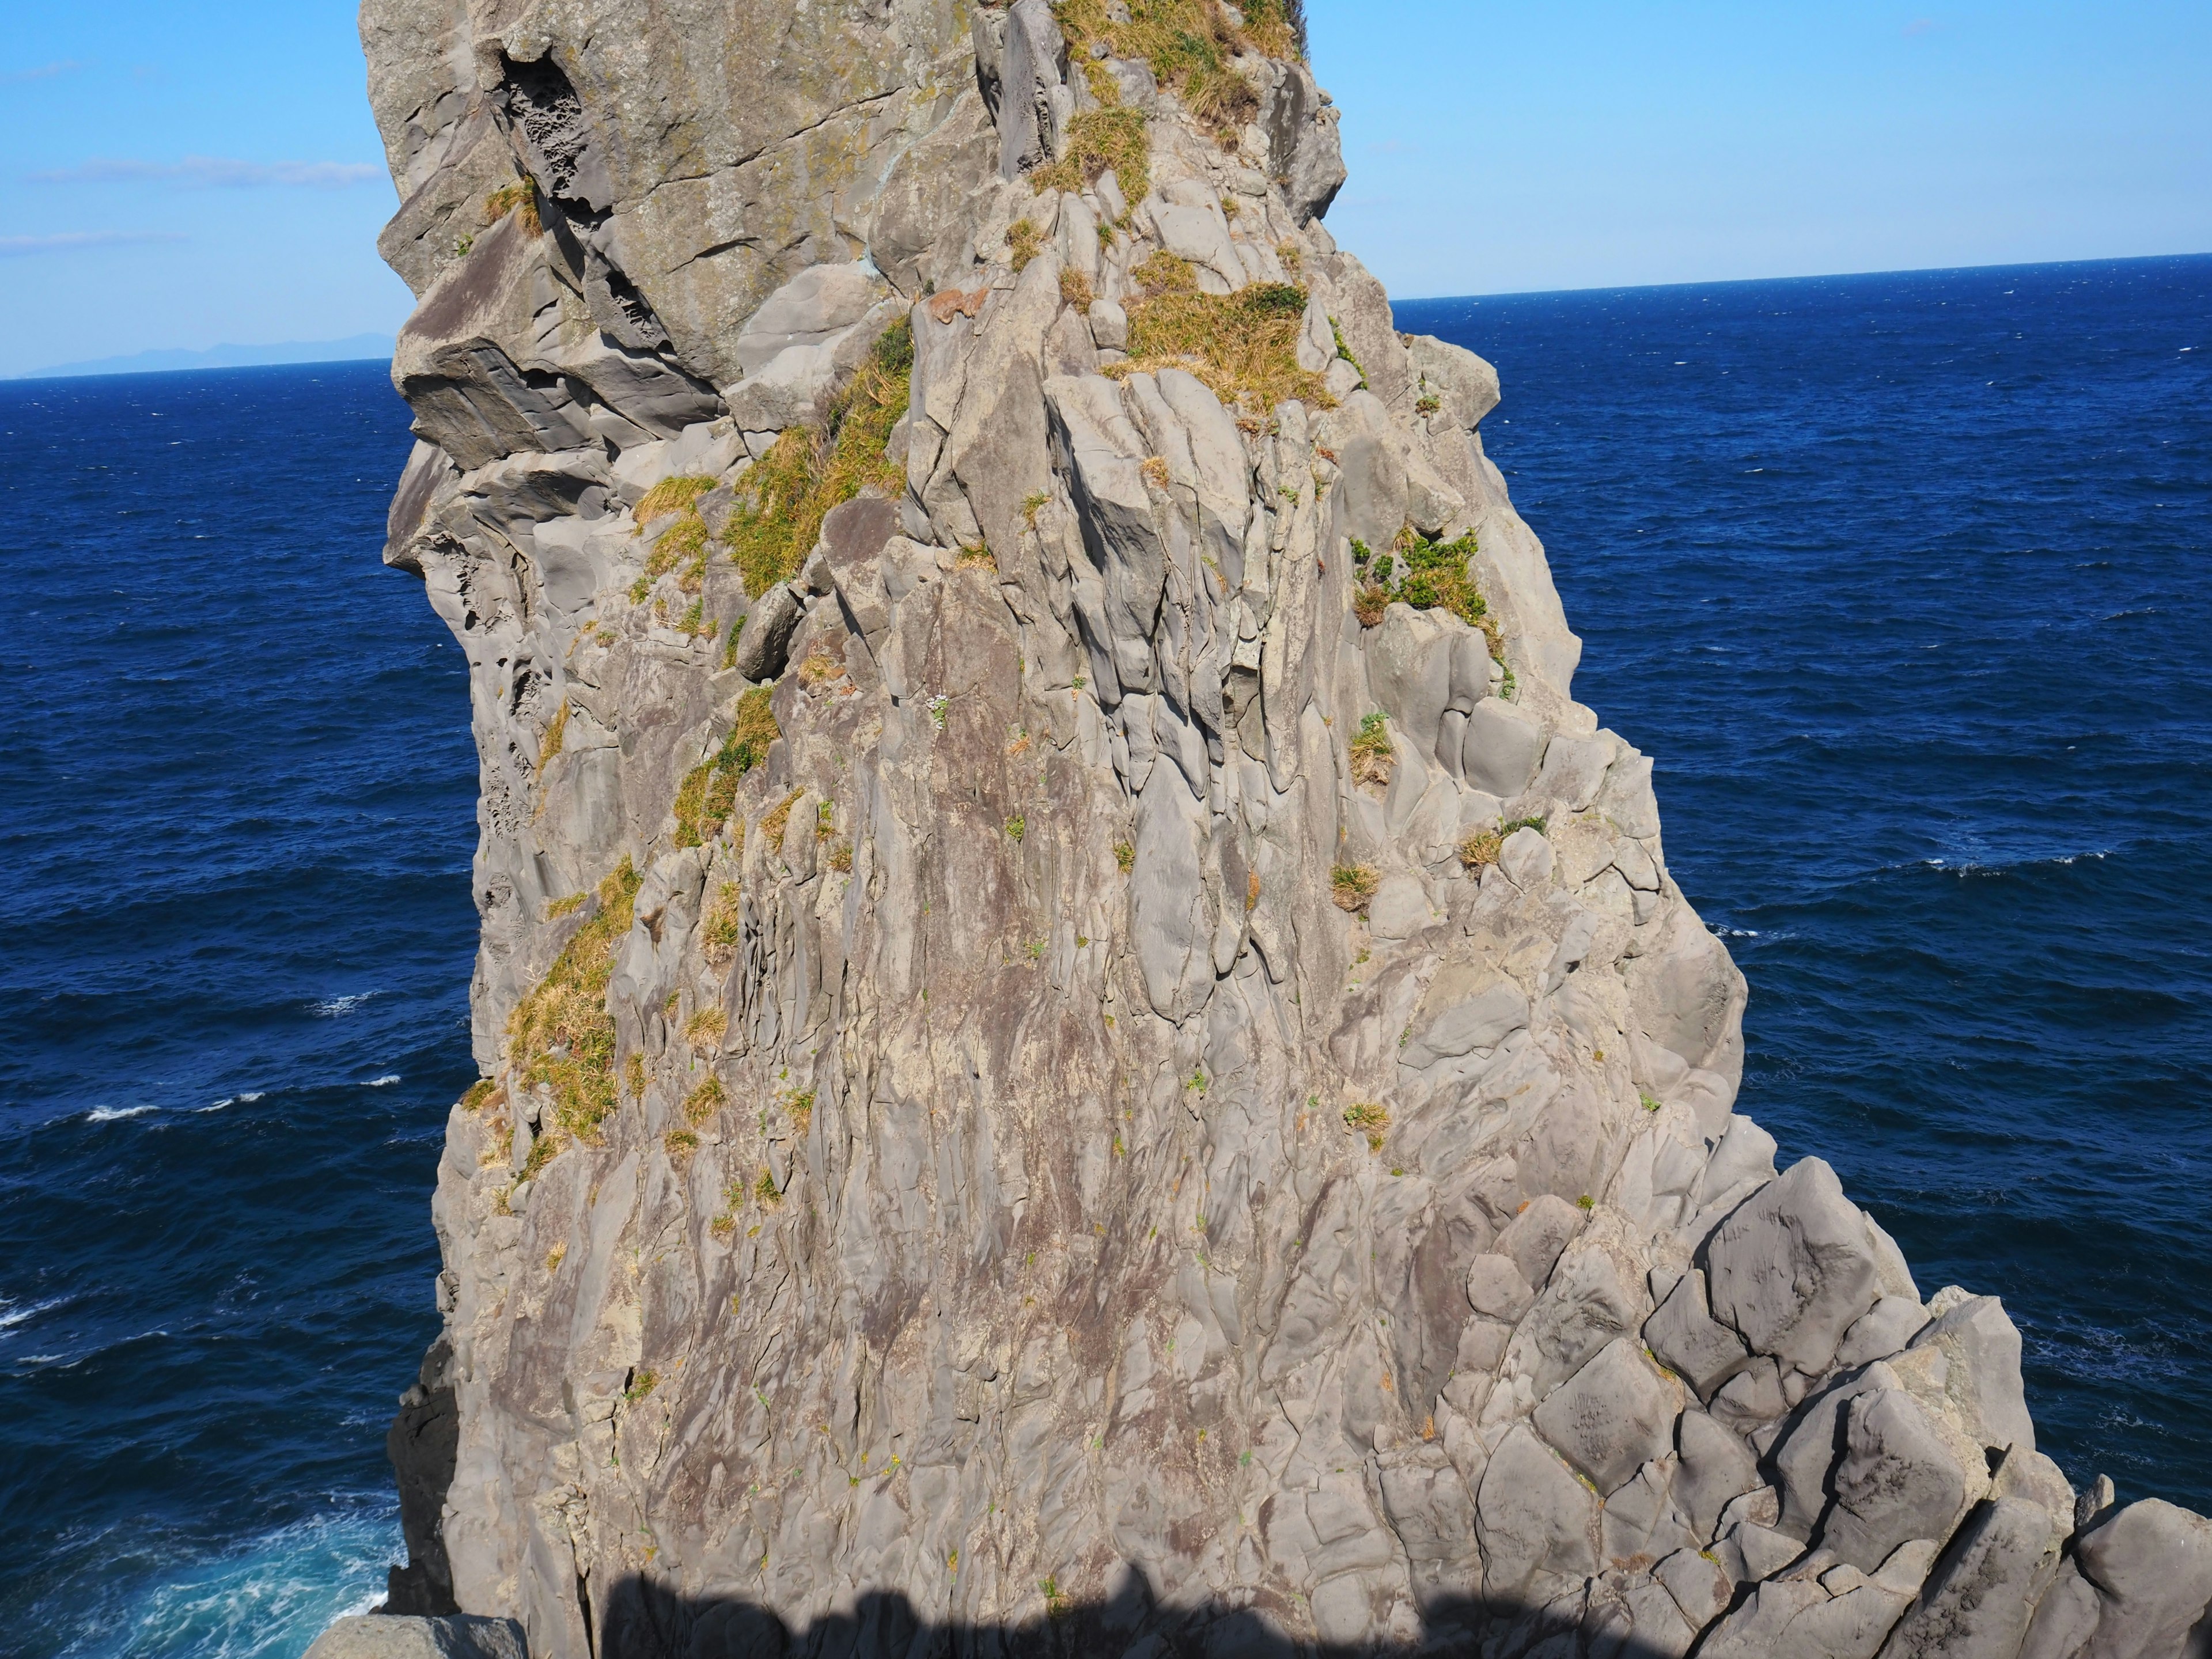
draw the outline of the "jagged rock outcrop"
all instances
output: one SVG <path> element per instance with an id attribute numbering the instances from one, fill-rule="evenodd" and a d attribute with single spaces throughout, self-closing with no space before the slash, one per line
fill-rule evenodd
<path id="1" fill-rule="evenodd" d="M 2204 1642 L 2212 1527 L 2169 1505 L 2077 1497 L 2033 1442 L 2013 1327 L 1994 1299 L 1919 1291 L 1896 1246 L 1815 1159 L 1778 1171 L 1773 1139 L 1735 1112 L 1744 982 L 1668 876 L 1648 759 L 1571 696 L 1580 644 L 1476 430 L 1499 396 L 1490 366 L 1444 342 L 1399 335 L 1383 290 L 1319 222 L 1344 176 L 1334 120 L 1277 0 L 1021 0 L 1005 9 L 938 0 L 367 0 L 371 90 L 404 201 L 384 248 L 422 298 L 394 363 L 421 440 L 393 501 L 388 561 L 418 574 L 467 654 L 483 775 L 474 1039 L 485 1080 L 454 1109 L 436 1197 L 445 1332 L 394 1432 L 416 1565 L 394 1587 L 407 1607 L 517 1619 L 538 1656 L 977 1649 L 1132 1652 L 1449 1645 L 1486 1654 L 2152 1656 Z"/>

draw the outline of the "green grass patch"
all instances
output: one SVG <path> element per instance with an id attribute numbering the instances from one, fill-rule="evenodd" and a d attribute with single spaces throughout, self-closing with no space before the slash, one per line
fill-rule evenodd
<path id="1" fill-rule="evenodd" d="M 737 788 L 744 775 L 766 760 L 770 746 L 781 734 L 770 706 L 771 689 L 763 685 L 746 692 L 737 703 L 732 729 L 717 752 L 686 775 L 679 787 L 674 809 L 678 822 L 675 843 L 678 848 L 697 847 L 720 832 L 734 808 Z"/>
<path id="2" fill-rule="evenodd" d="M 632 925 L 635 899 L 643 879 L 627 857 L 599 886 L 599 909 L 578 931 L 541 983 L 518 1006 L 508 1024 L 509 1062 L 527 1085 L 548 1085 L 553 1092 L 555 1123 L 575 1139 L 590 1142 L 617 1103 L 615 1026 L 605 1005 L 616 951 Z"/>
<path id="3" fill-rule="evenodd" d="M 1348 912 L 1358 912 L 1371 899 L 1379 884 L 1377 873 L 1369 866 L 1338 865 L 1332 869 L 1331 885 L 1334 900 L 1340 908 Z"/>
<path id="4" fill-rule="evenodd" d="M 895 499 L 905 486 L 905 471 L 885 453 L 891 432 L 909 405 L 914 343 L 909 323 L 903 319 L 885 333 L 834 404 L 822 428 L 796 428 L 786 432 L 740 481 L 738 506 L 723 532 L 749 592 L 756 597 L 796 574 L 818 538 L 822 520 L 831 509 L 871 489 Z"/>
<path id="5" fill-rule="evenodd" d="M 1105 371 L 1115 378 L 1168 368 L 1182 368 L 1205 383 L 1224 404 L 1250 417 L 1263 415 L 1285 401 L 1297 399 L 1323 408 L 1334 407 L 1322 377 L 1299 368 L 1296 349 L 1309 299 L 1304 288 L 1288 283 L 1254 283 L 1225 296 L 1199 293 L 1191 265 L 1163 251 L 1149 258 L 1134 273 L 1139 290 L 1126 302 L 1129 321 L 1129 358 Z"/>

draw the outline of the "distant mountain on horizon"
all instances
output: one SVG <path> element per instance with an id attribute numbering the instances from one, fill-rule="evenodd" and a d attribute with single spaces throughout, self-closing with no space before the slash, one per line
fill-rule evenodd
<path id="1" fill-rule="evenodd" d="M 335 340 L 252 345 L 221 344 L 204 350 L 162 349 L 123 356 L 52 366 L 1 378 L 24 380 L 337 362 L 390 359 L 396 343 L 391 334 L 365 333 Z"/>

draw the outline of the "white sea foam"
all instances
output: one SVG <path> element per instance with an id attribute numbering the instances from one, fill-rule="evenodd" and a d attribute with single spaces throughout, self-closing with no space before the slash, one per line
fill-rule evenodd
<path id="1" fill-rule="evenodd" d="M 218 1112 L 234 1104 L 252 1103 L 265 1097 L 264 1091 L 245 1091 L 236 1095 L 227 1097 L 210 1105 L 194 1109 L 202 1114 Z"/>
<path id="2" fill-rule="evenodd" d="M 87 1121 L 94 1123 L 102 1123 L 133 1118 L 154 1113 L 159 1110 L 158 1107 L 149 1104 L 122 1109 L 102 1106 L 94 1108 L 85 1115 Z"/>
<path id="3" fill-rule="evenodd" d="M 312 1012 L 320 1018 L 338 1018 L 349 1014 L 378 995 L 378 992 L 372 992 L 346 995 L 317 1001 L 310 1005 Z"/>
<path id="4" fill-rule="evenodd" d="M 387 1507 L 363 1502 L 356 1510 L 299 1522 L 239 1543 L 215 1556 L 178 1539 L 130 1536 L 119 1528 L 100 1540 L 104 1555 L 173 1559 L 128 1587 L 91 1583 L 82 1587 L 106 1605 L 81 1610 L 98 1634 L 68 1651 L 112 1655 L 190 1656 L 190 1659 L 293 1659 L 337 1620 L 365 1612 L 381 1601 L 386 1568 L 403 1553 L 398 1527 Z"/>
<path id="5" fill-rule="evenodd" d="M 395 1085 L 402 1081 L 400 1074 L 386 1074 L 368 1081 L 363 1086 L 370 1088 L 382 1088 Z"/>
<path id="6" fill-rule="evenodd" d="M 24 1306 L 7 1298 L 0 1297 L 0 1332 L 5 1332 L 22 1324 L 43 1313 L 62 1306 L 66 1298 L 57 1298 L 27 1306 Z"/>

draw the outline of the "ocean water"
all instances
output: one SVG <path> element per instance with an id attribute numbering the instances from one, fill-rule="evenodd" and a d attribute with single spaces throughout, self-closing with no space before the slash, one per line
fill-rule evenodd
<path id="1" fill-rule="evenodd" d="M 0 634 L 0 854 L 9 877 L 0 892 L 0 1653 L 293 1659 L 336 1613 L 369 1603 L 398 1544 L 381 1436 L 436 1322 L 427 1203 L 446 1107 L 472 1076 L 465 1018 L 475 920 L 469 892 L 475 777 L 462 662 L 413 580 L 380 566 L 384 509 L 410 440 L 383 364 L 0 385 L 0 554 L 8 626 Z"/>
<path id="2" fill-rule="evenodd" d="M 2212 1509 L 2212 1226 L 2198 1198 L 2212 1155 L 2212 658 L 2202 623 L 2212 597 L 2212 259 L 1407 305 L 1400 324 L 1460 339 L 1500 363 L 1508 395 L 1485 437 L 1540 535 L 1587 650 L 1578 690 L 1614 728 L 1656 755 L 1671 866 L 1751 976 L 1749 1107 L 1794 1154 L 1825 1156 L 1906 1246 L 1927 1292 L 1950 1280 L 2002 1293 L 2022 1327 L 2043 1442 L 2073 1474 Z M 295 1657 L 331 1616 L 373 1600 L 398 1545 L 380 1442 L 392 1402 L 434 1329 L 428 1199 L 446 1105 L 466 1082 L 474 770 L 461 662 L 411 580 L 379 567 L 383 507 L 406 450 L 405 416 L 378 368 L 350 365 L 0 386 L 8 685 L 0 842 L 13 878 L 0 901 L 0 1649 L 14 1655 Z"/>
<path id="3" fill-rule="evenodd" d="M 2212 1513 L 2212 257 L 1401 305 L 1398 325 L 1464 343 L 1500 366 L 1505 402 L 1484 424 L 1486 447 L 1541 538 L 1584 654 L 1577 695 L 1654 757 L 1670 869 L 1750 980 L 1745 1109 L 1778 1138 L 1784 1158 L 1820 1155 L 1902 1244 L 1925 1296 L 1948 1282 L 2000 1296 L 2023 1334 L 2027 1395 L 2040 1441 L 2078 1486 L 2106 1471 L 2125 1498 L 2160 1496 Z"/>

